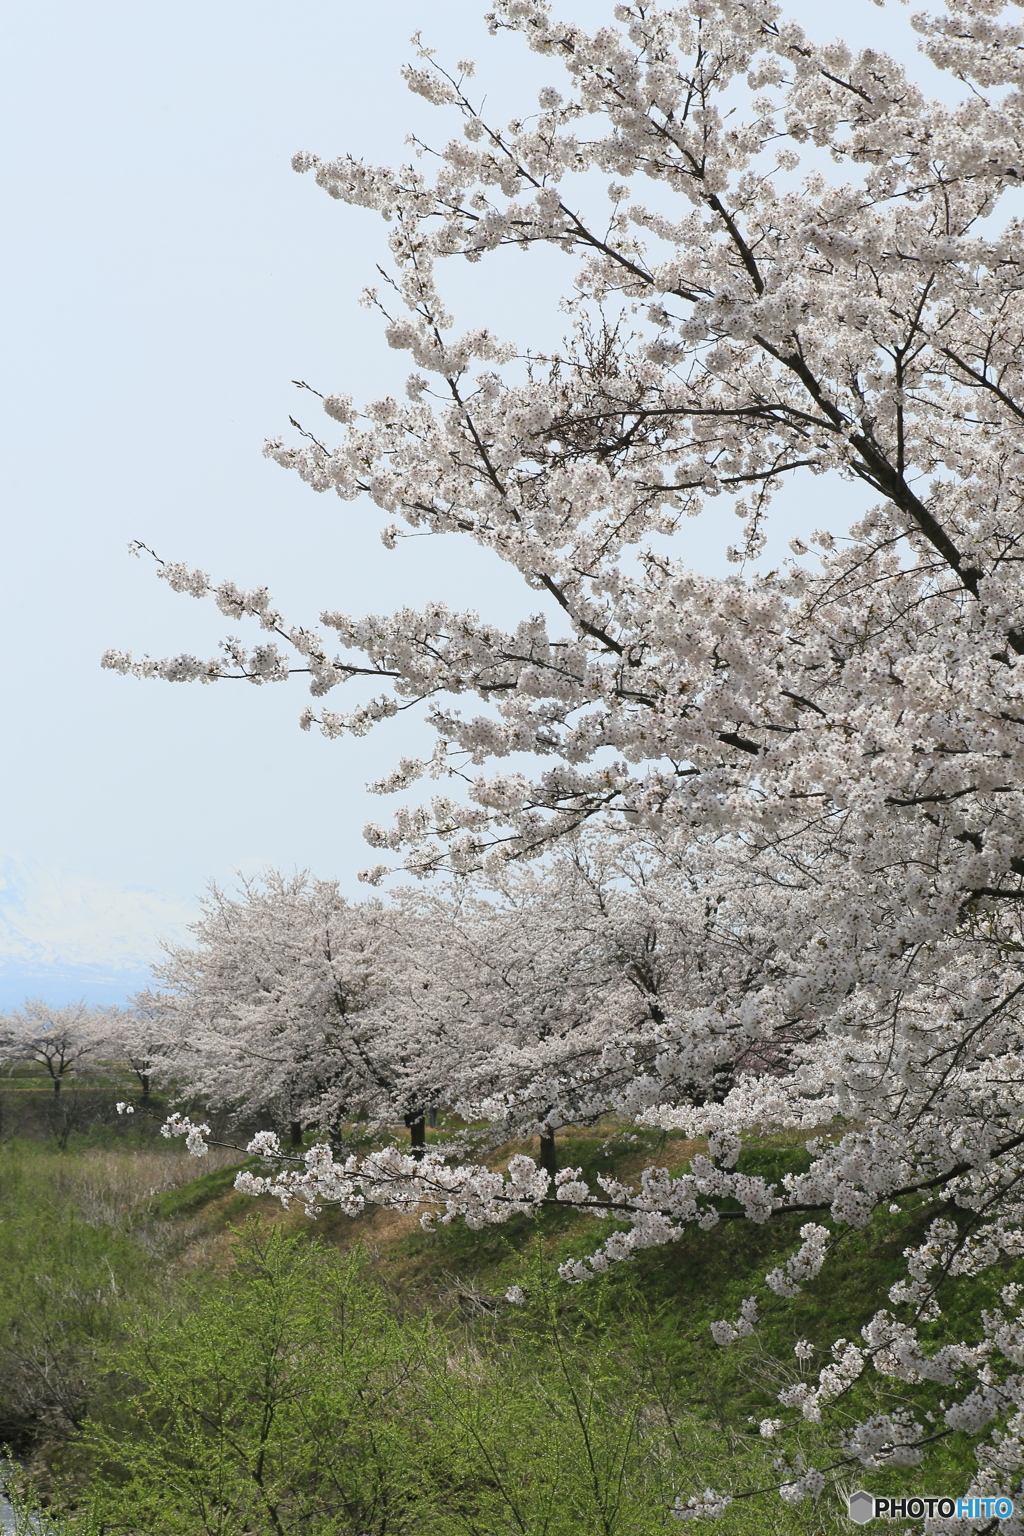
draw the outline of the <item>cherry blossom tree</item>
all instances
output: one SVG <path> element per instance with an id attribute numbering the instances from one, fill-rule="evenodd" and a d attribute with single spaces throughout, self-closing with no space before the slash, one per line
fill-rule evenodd
<path id="1" fill-rule="evenodd" d="M 822 1268 L 835 1231 L 941 1195 L 945 1209 L 855 1343 L 836 1341 L 831 1364 L 780 1391 L 785 1425 L 835 1420 L 837 1453 L 826 1469 L 792 1466 L 780 1489 L 792 1503 L 817 1493 L 835 1465 L 911 1465 L 937 1435 L 978 1433 L 978 1494 L 1015 1488 L 1024 1459 L 1023 1316 L 1015 1283 L 968 1337 L 925 1346 L 921 1326 L 940 1323 L 949 1278 L 1005 1264 L 1024 1253 L 1021 914 L 1024 897 L 1024 591 L 1024 265 L 1017 197 L 1024 177 L 1024 48 L 1000 0 L 951 0 L 947 13 L 915 18 L 923 58 L 914 72 L 877 50 L 817 45 L 770 0 L 689 0 L 677 5 L 622 4 L 593 32 L 559 19 L 543 0 L 496 0 L 491 29 L 516 35 L 561 73 L 530 114 L 501 127 L 476 105 L 467 64 L 447 73 L 424 51 L 406 79 L 462 126 L 439 151 L 397 170 L 301 153 L 294 161 L 333 197 L 387 218 L 394 269 L 379 304 L 389 345 L 412 358 L 405 396 L 367 403 L 324 389 L 332 442 L 307 427 L 266 451 L 318 491 L 368 499 L 394 522 L 383 534 L 460 532 L 521 574 L 532 605 L 513 629 L 441 604 L 362 618 L 327 611 L 318 629 L 286 620 L 269 597 L 171 561 L 158 567 L 167 582 L 265 630 L 253 648 L 232 637 L 215 659 L 106 657 L 117 670 L 172 680 L 309 676 L 314 700 L 361 677 L 386 689 L 343 713 L 315 702 L 301 722 L 330 736 L 357 733 L 421 700 L 438 742 L 429 760 L 403 759 L 380 789 L 398 791 L 426 775 L 454 786 L 368 835 L 416 871 L 469 871 L 536 854 L 596 819 L 646 829 L 680 851 L 719 928 L 758 964 L 713 1002 L 683 1002 L 670 1026 L 669 1061 L 746 1061 L 726 1093 L 639 1106 L 648 1122 L 708 1136 L 708 1149 L 680 1179 L 650 1168 L 635 1189 L 605 1179 L 600 1190 L 518 1159 L 506 1175 L 383 1151 L 356 1166 L 316 1149 L 276 1186 L 288 1198 L 429 1205 L 479 1224 L 558 1198 L 624 1222 L 571 1278 L 729 1216 L 725 1195 L 751 1220 L 806 1214 L 800 1248 L 765 1280 L 769 1293 L 790 1296 Z M 441 291 L 443 262 L 483 262 L 503 246 L 546 247 L 572 262 L 564 343 L 530 353 L 488 327 L 460 333 Z M 824 527 L 774 570 L 759 570 L 773 497 L 792 481 L 826 495 L 831 476 L 862 489 L 863 513 L 848 531 Z M 756 1127 L 818 1128 L 808 1172 L 772 1185 L 737 1168 L 742 1135 Z M 725 507 L 740 517 L 730 579 L 698 575 L 685 560 L 687 517 Z M 834 1404 L 865 1380 L 880 1382 L 879 1412 L 844 1428 Z M 715 1328 L 723 1347 L 757 1330 L 758 1298 Z M 721 1514 L 725 1494 L 681 1496 L 680 1519 Z M 894 1411 L 885 1395 L 894 1381 L 914 1406 Z"/>
<path id="2" fill-rule="evenodd" d="M 655 838 L 592 833 L 579 835 L 539 866 L 506 865 L 491 875 L 401 892 L 397 898 L 408 937 L 404 984 L 390 992 L 386 1008 L 394 1015 L 407 1006 L 422 1020 L 429 1019 L 447 1058 L 444 1101 L 472 1119 L 485 1119 L 503 1135 L 540 1137 L 540 1163 L 551 1175 L 557 1172 L 554 1134 L 558 1127 L 592 1123 L 611 1110 L 722 1097 L 737 1070 L 728 1039 L 709 1050 L 705 1032 L 702 1061 L 670 1059 L 679 1008 L 711 1003 L 741 983 L 739 936 L 716 944 L 707 890 L 699 889 Z"/>
<path id="3" fill-rule="evenodd" d="M 82 1003 L 53 1008 L 40 1000 L 31 1000 L 6 1018 L 4 1056 L 10 1064 L 20 1061 L 33 1062 L 42 1067 L 50 1080 L 54 1097 L 59 1096 L 64 1082 L 88 1069 L 110 1054 L 110 1010 L 90 1007 Z"/>
<path id="4" fill-rule="evenodd" d="M 335 883 L 269 872 L 262 881 L 243 881 L 236 895 L 211 886 L 194 929 L 195 944 L 169 947 L 166 960 L 153 970 L 163 989 L 148 996 L 146 1009 L 169 1042 L 160 1071 L 183 1092 L 214 1107 L 266 1115 L 287 1130 L 294 1145 L 301 1144 L 304 1121 L 312 1120 L 329 1090 L 333 1107 L 351 1113 L 364 1108 L 376 1091 L 374 1018 L 370 1006 L 378 986 L 376 904 L 352 905 L 341 896 Z"/>
<path id="5" fill-rule="evenodd" d="M 270 871 L 259 881 L 244 881 L 233 895 L 211 886 L 192 944 L 169 947 L 167 960 L 153 969 L 162 989 L 140 998 L 142 1021 L 130 1024 L 136 1054 L 154 1051 L 159 1040 L 159 1073 L 179 1094 L 246 1117 L 267 1115 L 299 1146 L 308 1127 L 326 1130 L 337 1139 L 347 1121 L 366 1120 L 365 1132 L 403 1121 L 417 1154 L 426 1145 L 425 1123 L 442 1103 L 452 1102 L 452 1085 L 469 1050 L 458 1018 L 420 1006 L 422 965 L 415 959 L 423 933 L 410 910 L 399 904 L 387 911 L 379 901 L 348 902 L 334 883 Z"/>
<path id="6" fill-rule="evenodd" d="M 174 1040 L 164 1001 L 150 991 L 136 994 L 127 1009 L 111 1011 L 107 1031 L 107 1040 L 110 1052 L 137 1078 L 140 1090 L 140 1105 L 144 1108 L 149 1106 L 152 1087 L 160 1076 Z"/>
<path id="7" fill-rule="evenodd" d="M 568 1120 L 588 1117 L 571 1113 L 562 1101 L 570 1080 L 579 1080 L 581 1063 L 598 1053 L 608 1037 L 601 996 L 607 978 L 575 891 L 559 871 L 507 870 L 495 882 L 477 881 L 401 891 L 396 898 L 400 925 L 408 937 L 404 964 L 384 1008 L 401 1034 L 428 1033 L 439 1043 L 440 1103 L 474 1120 L 489 1120 L 500 1136 L 539 1136 L 541 1165 L 556 1172 L 554 1131 Z"/>

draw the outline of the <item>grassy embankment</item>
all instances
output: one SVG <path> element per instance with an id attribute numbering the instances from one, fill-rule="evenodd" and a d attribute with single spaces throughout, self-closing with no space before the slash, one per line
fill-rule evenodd
<path id="1" fill-rule="evenodd" d="M 363 1536 L 414 1531 L 420 1536 L 569 1536 L 584 1530 L 623 1536 L 680 1528 L 667 1514 L 676 1491 L 763 1486 L 780 1480 L 756 1421 L 778 1415 L 779 1357 L 798 1375 L 792 1344 L 804 1336 L 823 1349 L 839 1334 L 853 1339 L 938 1207 L 889 1214 L 865 1234 L 848 1234 L 825 1272 L 794 1302 L 774 1302 L 755 1338 L 724 1352 L 710 1340 L 709 1322 L 731 1316 L 793 1246 L 799 1222 L 731 1222 L 641 1255 L 600 1281 L 572 1288 L 552 1278 L 559 1260 L 591 1251 L 607 1229 L 568 1209 L 474 1233 L 458 1224 L 428 1236 L 413 1219 L 378 1211 L 353 1219 L 326 1211 L 319 1221 L 235 1194 L 229 1156 L 214 1153 L 204 1170 L 178 1148 L 147 1141 L 140 1125 L 109 1147 L 103 1127 L 66 1145 L 10 1140 L 0 1148 L 0 1427 L 77 1533 L 137 1532 L 137 1536 Z M 681 1172 L 695 1146 L 675 1138 L 626 1138 L 608 1130 L 560 1138 L 560 1162 L 626 1178 L 651 1158 Z M 737 1502 L 714 1528 L 726 1534 L 847 1530 L 834 1495 L 790 1509 L 773 1496 Z M 950 1437 L 922 1469 L 854 1476 L 877 1491 L 959 1491 L 973 1464 L 965 1438 Z M 946 1305 L 968 1334 L 1012 1271 L 958 1284 Z M 772 1175 L 803 1166 L 807 1156 L 797 1138 L 779 1138 L 745 1150 L 743 1167 Z M 831 1459 L 813 1424 L 800 1431 L 808 1463 Z M 511 1283 L 528 1293 L 525 1308 L 503 1300 Z"/>

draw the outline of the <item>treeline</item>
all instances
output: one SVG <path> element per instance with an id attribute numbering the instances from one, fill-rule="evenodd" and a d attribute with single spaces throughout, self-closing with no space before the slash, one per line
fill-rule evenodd
<path id="1" fill-rule="evenodd" d="M 130 1107 L 148 1107 L 155 1090 L 237 1124 L 271 1127 L 296 1146 L 313 1133 L 339 1142 L 355 1120 L 367 1135 L 404 1123 L 414 1149 L 424 1147 L 427 1127 L 444 1111 L 489 1128 L 497 1139 L 538 1136 L 542 1166 L 555 1172 L 555 1131 L 569 1125 L 589 1125 L 605 1114 L 721 1098 L 742 1070 L 765 1065 L 766 1049 L 692 1027 L 756 960 L 757 939 L 731 927 L 723 899 L 694 884 L 693 864 L 656 840 L 607 833 L 582 835 L 538 867 L 505 866 L 488 875 L 398 892 L 389 900 L 349 901 L 334 882 L 271 873 L 232 892 L 210 889 L 190 945 L 171 948 L 155 969 L 158 985 L 121 1010 L 29 1006 L 4 1021 L 0 1047 L 7 1064 L 34 1061 L 57 1098 L 65 1084 L 114 1070 L 134 1086 Z"/>

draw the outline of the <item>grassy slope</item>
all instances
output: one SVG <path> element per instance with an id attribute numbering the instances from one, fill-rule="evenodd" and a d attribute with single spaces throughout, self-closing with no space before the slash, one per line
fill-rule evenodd
<path id="1" fill-rule="evenodd" d="M 760 1486 L 766 1480 L 765 1446 L 753 1421 L 787 1414 L 777 1405 L 778 1357 L 794 1362 L 787 1380 L 800 1377 L 792 1346 L 805 1337 L 818 1347 L 810 1374 L 816 1375 L 829 1345 L 839 1336 L 855 1340 L 892 1283 L 905 1274 L 904 1249 L 918 1243 L 943 1206 L 933 1203 L 879 1216 L 866 1233 L 844 1232 L 842 1243 L 822 1274 L 791 1302 L 767 1294 L 762 1278 L 796 1247 L 801 1218 L 783 1219 L 759 1227 L 745 1220 L 722 1222 L 711 1234 L 693 1230 L 675 1245 L 653 1249 L 614 1269 L 604 1284 L 624 1318 L 639 1307 L 654 1317 L 661 1355 L 672 1377 L 690 1383 L 687 1395 L 696 1425 L 705 1428 L 694 1485 L 733 1486 Z M 464 1319 L 487 1315 L 511 1283 L 525 1284 L 564 1260 L 591 1252 L 606 1234 L 605 1225 L 567 1209 L 473 1233 L 460 1223 L 427 1235 L 413 1218 L 378 1211 L 353 1219 L 327 1211 L 313 1224 L 302 1213 L 283 1214 L 261 1201 L 267 1220 L 283 1222 L 290 1232 L 308 1230 L 343 1248 L 360 1241 L 406 1307 L 451 1310 Z M 681 1174 L 697 1144 L 673 1137 L 645 1136 L 632 1141 L 596 1134 L 560 1137 L 559 1164 L 628 1179 L 651 1160 Z M 840 1474 L 840 1487 L 864 1486 L 876 1492 L 960 1492 L 976 1468 L 969 1440 L 957 1435 L 935 1447 L 921 1469 Z M 963 1329 L 957 1336 L 976 1337 L 980 1310 L 998 1304 L 998 1290 L 1009 1279 L 1024 1280 L 1024 1266 L 1005 1264 L 984 1277 L 956 1282 L 945 1298 L 943 1329 Z M 252 1203 L 230 1192 L 230 1175 L 225 1171 L 166 1198 L 176 1210 L 194 1212 L 203 1203 L 211 1218 L 230 1224 L 244 1219 Z M 740 1168 L 772 1178 L 808 1166 L 801 1137 L 778 1137 L 745 1148 Z M 736 1318 L 742 1299 L 755 1292 L 767 1302 L 756 1338 L 723 1352 L 711 1340 L 709 1325 L 716 1318 Z M 810 1507 L 786 1512 L 774 1505 L 771 1529 L 804 1530 Z M 803 1440 L 808 1463 L 821 1466 L 829 1459 L 815 1426 L 808 1426 Z M 865 1393 L 855 1389 L 848 1402 L 849 1418 L 857 1418 Z M 888 1410 L 904 1404 L 899 1383 L 893 1382 Z M 500 1149 L 496 1166 L 517 1150 L 534 1150 L 527 1144 Z M 940 1389 L 924 1401 L 940 1419 Z M 741 1529 L 740 1516 L 732 1513 L 718 1529 Z M 754 1520 L 753 1530 L 768 1529 L 766 1511 Z M 817 1528 L 831 1527 L 821 1509 Z"/>
<path id="2" fill-rule="evenodd" d="M 82 1416 L 97 1351 L 142 1312 L 159 1307 L 167 1286 L 183 1273 L 225 1277 L 238 1231 L 255 1204 L 232 1190 L 235 1168 L 231 1163 L 202 1172 L 178 1150 L 139 1144 L 111 1149 L 85 1146 L 64 1154 L 27 1144 L 0 1148 L 0 1202 L 5 1262 L 0 1270 L 0 1360 L 11 1404 L 3 1433 L 44 1450 Z M 624 1339 L 638 1310 L 651 1317 L 661 1368 L 687 1406 L 680 1432 L 692 1448 L 693 1492 L 706 1486 L 759 1486 L 772 1479 L 770 1457 L 753 1421 L 778 1414 L 776 1356 L 793 1361 L 793 1343 L 806 1336 L 822 1349 L 840 1334 L 857 1340 L 860 1328 L 901 1269 L 902 1250 L 920 1239 L 938 1206 L 883 1217 L 868 1233 L 849 1233 L 825 1271 L 797 1300 L 771 1304 L 755 1338 L 724 1352 L 713 1344 L 707 1325 L 718 1317 L 734 1318 L 745 1295 L 765 1294 L 762 1277 L 793 1249 L 799 1224 L 794 1218 L 757 1227 L 746 1221 L 724 1222 L 711 1233 L 690 1232 L 678 1243 L 643 1253 L 602 1281 L 610 1328 L 620 1319 Z M 459 1223 L 428 1236 L 413 1219 L 379 1211 L 353 1219 L 328 1211 L 316 1222 L 263 1200 L 255 1203 L 263 1220 L 346 1249 L 359 1242 L 403 1311 L 444 1316 L 450 1326 L 484 1341 L 507 1285 L 517 1282 L 536 1295 L 559 1261 L 591 1252 L 607 1228 L 568 1209 L 474 1233 Z M 631 1140 L 594 1134 L 562 1137 L 559 1162 L 627 1179 L 650 1159 L 682 1172 L 694 1145 L 674 1138 Z M 957 1436 L 940 1447 L 924 1470 L 855 1475 L 854 1482 L 884 1492 L 958 1492 L 974 1468 L 969 1443 Z M 726 1532 L 844 1530 L 835 1499 L 790 1510 L 773 1500 L 734 1507 L 716 1529 Z M 1009 1265 L 989 1277 L 960 1283 L 947 1300 L 947 1318 L 971 1335 L 978 1312 L 1013 1274 Z M 806 1152 L 793 1137 L 747 1147 L 740 1166 L 772 1177 L 806 1165 Z M 62 1353 L 67 1363 L 65 1400 L 32 1404 L 31 1392 L 15 1387 Z M 814 1426 L 806 1426 L 807 1460 L 822 1466 L 824 1449 Z M 557 1304 L 572 1313 L 572 1287 Z"/>

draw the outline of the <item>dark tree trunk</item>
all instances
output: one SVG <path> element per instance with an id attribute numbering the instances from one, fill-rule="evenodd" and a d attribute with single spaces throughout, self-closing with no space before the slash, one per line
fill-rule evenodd
<path id="1" fill-rule="evenodd" d="M 141 1079 L 142 1091 L 141 1102 L 142 1106 L 148 1106 L 150 1097 L 150 1079 L 148 1074 L 142 1074 Z"/>
<path id="2" fill-rule="evenodd" d="M 424 1154 L 426 1147 L 426 1122 L 423 1110 L 405 1114 L 404 1121 L 410 1132 L 411 1144 L 411 1152 L 414 1157 L 421 1158 Z"/>
<path id="3" fill-rule="evenodd" d="M 303 1135 L 302 1126 L 300 1122 L 294 1120 L 290 1122 L 290 1144 L 293 1149 L 301 1148 L 303 1141 Z"/>
<path id="4" fill-rule="evenodd" d="M 436 1128 L 438 1115 L 438 1112 L 436 1108 L 431 1108 L 427 1113 L 427 1124 L 432 1128 Z"/>
<path id="5" fill-rule="evenodd" d="M 539 1160 L 540 1166 L 553 1177 L 558 1171 L 556 1142 L 553 1131 L 540 1134 Z"/>
<path id="6" fill-rule="evenodd" d="M 53 1080 L 53 1091 L 55 1096 L 59 1096 L 61 1085 L 61 1080 L 60 1076 L 55 1076 Z"/>

